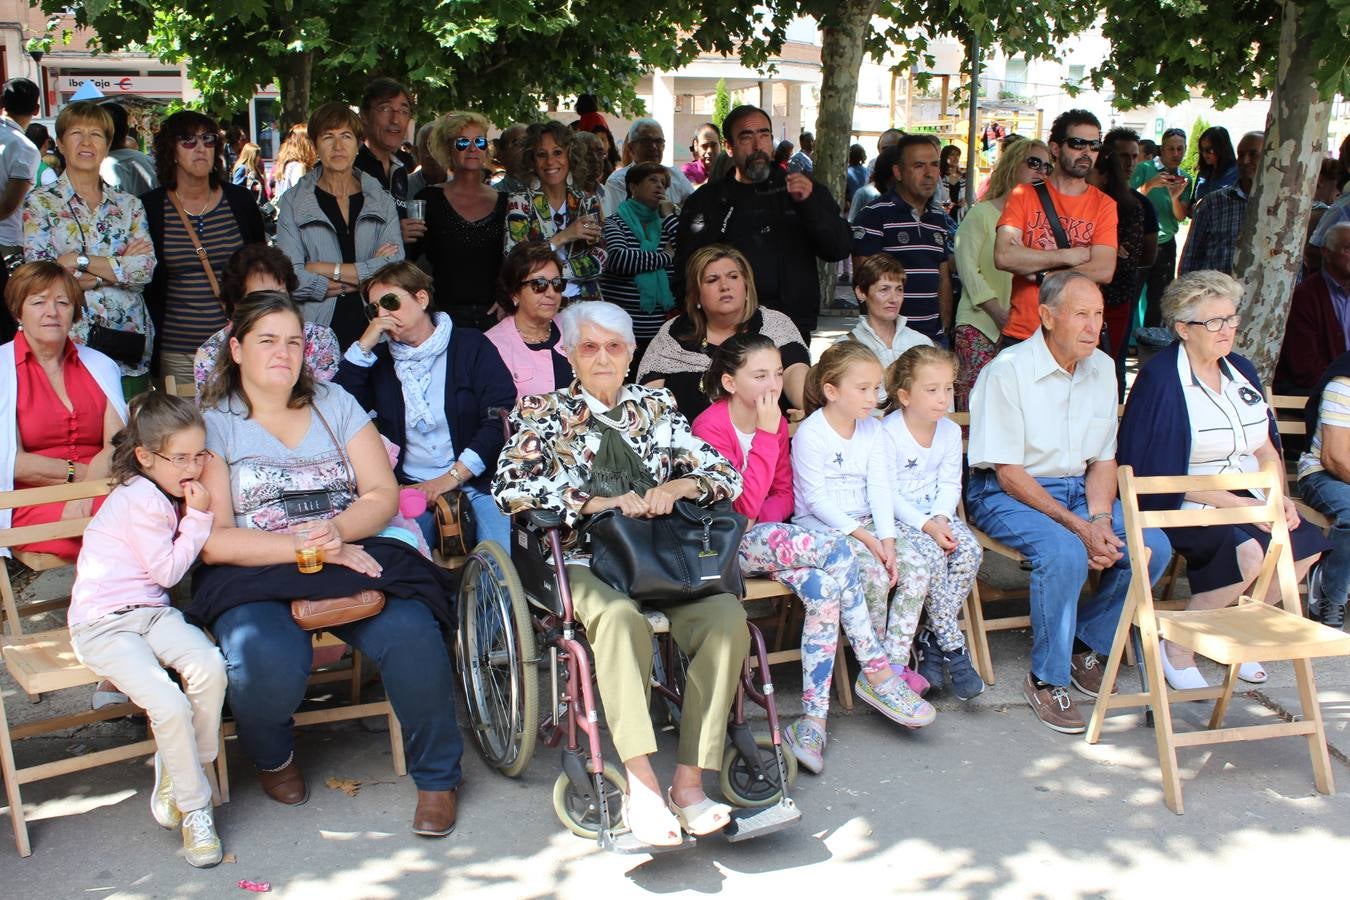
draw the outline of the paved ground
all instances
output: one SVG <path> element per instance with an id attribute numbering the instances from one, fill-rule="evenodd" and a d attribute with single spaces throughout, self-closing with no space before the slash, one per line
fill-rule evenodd
<path id="1" fill-rule="evenodd" d="M 794 791 L 804 819 L 790 831 L 735 846 L 715 837 L 686 852 L 659 857 L 610 855 L 562 830 L 550 809 L 550 788 L 559 771 L 557 752 L 541 748 L 522 779 L 510 780 L 486 769 L 472 749 L 467 751 L 459 830 L 447 840 L 429 841 L 408 834 L 413 786 L 391 774 L 386 736 L 353 724 L 303 731 L 298 749 L 313 791 L 306 807 L 285 809 L 264 798 L 233 740 L 228 744 L 235 798 L 216 813 L 227 850 L 238 861 L 207 871 L 192 870 L 179 858 L 174 834 L 157 829 L 147 812 L 151 770 L 142 762 L 125 763 L 25 788 L 35 855 L 19 860 L 11 847 L 7 815 L 0 816 L 0 880 L 6 897 L 243 897 L 235 884 L 242 878 L 268 881 L 284 897 L 449 897 L 808 896 L 846 885 L 853 891 L 963 898 L 1199 896 L 1202 892 L 1241 897 L 1297 896 L 1302 890 L 1337 893 L 1350 843 L 1350 793 L 1324 797 L 1314 792 L 1305 744 L 1293 739 L 1183 752 L 1186 816 L 1175 816 L 1163 807 L 1151 732 L 1122 713 L 1097 747 L 1036 724 L 1017 690 L 1030 642 L 1023 631 L 993 636 L 999 682 L 970 704 L 943 698 L 937 723 L 921 732 L 903 732 L 868 710 L 834 711 L 824 776 L 801 775 Z M 1324 715 L 1330 720 L 1337 778 L 1350 786 L 1350 663 L 1319 665 Z M 1297 709 L 1288 666 L 1276 663 L 1268 686 L 1237 703 L 1232 722 L 1272 720 L 1279 711 Z M 121 723 L 50 740 L 28 740 L 18 747 L 20 762 L 40 761 L 74 745 L 90 751 L 139 726 Z M 87 694 L 51 697 L 34 708 L 2 681 L 11 721 L 86 701 Z M 780 710 L 799 711 L 799 675 L 790 664 L 778 668 Z M 329 777 L 362 782 L 355 797 L 325 786 Z M 673 764 L 673 737 L 666 735 L 658 766 L 665 776 Z M 1178 715 L 1198 725 L 1205 709 L 1200 704 Z"/>

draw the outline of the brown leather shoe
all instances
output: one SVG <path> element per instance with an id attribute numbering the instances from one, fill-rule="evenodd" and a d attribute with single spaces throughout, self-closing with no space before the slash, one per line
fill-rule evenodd
<path id="1" fill-rule="evenodd" d="M 428 837 L 443 837 L 452 833 L 456 825 L 457 813 L 457 791 L 452 789 L 447 791 L 418 791 L 418 800 L 412 823 L 412 829 L 415 834 Z"/>
<path id="2" fill-rule="evenodd" d="M 1089 651 L 1079 654 L 1074 654 L 1071 658 L 1071 683 L 1085 694 L 1094 698 L 1098 696 L 1104 679 L 1105 671 L 1105 664 L 1094 652 Z M 1113 684 L 1112 695 L 1119 691 L 1117 686 Z"/>
<path id="3" fill-rule="evenodd" d="M 310 798 L 304 776 L 293 759 L 286 766 L 274 772 L 259 771 L 259 780 L 266 794 L 279 803 L 296 806 L 304 803 Z"/>

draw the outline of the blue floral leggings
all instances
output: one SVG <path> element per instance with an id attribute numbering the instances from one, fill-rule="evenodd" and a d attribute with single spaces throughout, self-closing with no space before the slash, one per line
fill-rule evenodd
<path id="1" fill-rule="evenodd" d="M 928 573 L 929 584 L 924 602 L 929 614 L 929 626 L 936 637 L 939 647 L 945 651 L 958 650 L 966 645 L 958 621 L 964 600 L 969 594 L 978 573 L 982 557 L 982 551 L 975 536 L 959 518 L 952 518 L 950 526 L 959 546 L 948 555 L 927 533 L 897 522 L 897 548 L 908 545 L 921 560 Z"/>
<path id="2" fill-rule="evenodd" d="M 884 610 L 889 590 L 884 568 L 862 544 L 844 535 L 814 531 L 786 523 L 760 523 L 748 530 L 743 539 L 740 552 L 741 569 L 746 576 L 765 575 L 791 588 L 802 601 L 806 611 L 801 644 L 803 680 L 803 710 L 806 715 L 824 719 L 827 715 L 839 630 L 841 624 L 863 668 L 874 673 L 887 670 L 890 660 L 877 636 L 869 609 L 875 602 Z"/>

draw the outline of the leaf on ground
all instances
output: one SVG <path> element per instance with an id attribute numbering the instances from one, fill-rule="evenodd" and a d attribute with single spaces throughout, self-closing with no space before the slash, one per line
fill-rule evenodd
<path id="1" fill-rule="evenodd" d="M 222 859 L 222 863 L 231 864 L 237 863 L 237 856 L 234 854 L 225 854 Z"/>
<path id="2" fill-rule="evenodd" d="M 342 778 L 328 777 L 325 783 L 328 788 L 341 791 L 350 797 L 356 796 L 359 791 L 361 786 L 361 782 L 357 780 L 349 778 Z"/>

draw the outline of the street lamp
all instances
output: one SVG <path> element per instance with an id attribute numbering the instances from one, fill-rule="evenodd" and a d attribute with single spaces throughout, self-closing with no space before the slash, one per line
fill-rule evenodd
<path id="1" fill-rule="evenodd" d="M 37 66 L 39 93 L 39 115 L 45 117 L 46 97 L 46 87 L 44 75 L 41 63 L 45 55 L 43 50 L 29 48 L 29 54 Z"/>

